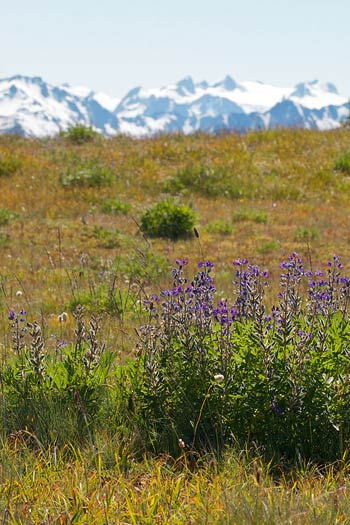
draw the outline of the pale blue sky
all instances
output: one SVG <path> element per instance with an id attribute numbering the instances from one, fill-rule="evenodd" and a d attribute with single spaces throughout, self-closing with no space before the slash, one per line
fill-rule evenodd
<path id="1" fill-rule="evenodd" d="M 259 80 L 280 85 L 292 85 L 300 81 L 316 79 L 334 81 L 342 95 L 350 96 L 350 0 L 201 0 L 123 0 L 15 0 L 8 2 L 0 0 L 0 78 L 16 74 L 37 75 L 52 83 L 68 82 L 73 85 L 86 85 L 114 96 L 122 96 L 134 86 L 154 87 L 176 82 L 190 73 L 196 81 L 207 80 L 211 82 L 228 74 L 239 80 Z"/>

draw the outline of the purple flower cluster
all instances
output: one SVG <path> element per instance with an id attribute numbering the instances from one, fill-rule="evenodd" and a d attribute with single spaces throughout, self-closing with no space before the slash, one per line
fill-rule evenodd
<path id="1" fill-rule="evenodd" d="M 25 310 L 22 309 L 17 313 L 13 310 L 10 311 L 8 318 L 11 322 L 12 321 L 17 324 L 17 323 L 22 322 L 22 323 L 26 321 L 25 317 L 27 313 Z"/>
<path id="2" fill-rule="evenodd" d="M 300 314 L 302 303 L 301 288 L 301 284 L 305 274 L 305 271 L 302 260 L 295 251 L 284 261 L 280 265 L 281 270 L 283 270 L 280 275 L 280 287 L 281 291 L 278 293 L 279 303 L 276 309 L 275 316 L 277 325 L 277 329 L 280 334 L 284 334 L 284 338 L 286 338 L 289 331 L 290 331 L 293 318 Z"/>
<path id="3" fill-rule="evenodd" d="M 237 308 L 234 306 L 229 307 L 226 299 L 221 299 L 216 308 L 213 309 L 213 315 L 215 320 L 223 327 L 229 328 L 234 321 L 236 320 L 238 315 Z"/>
<path id="4" fill-rule="evenodd" d="M 26 314 L 28 313 L 24 310 L 20 308 L 19 312 L 12 310 L 10 312 L 8 318 L 11 323 L 12 341 L 12 346 L 14 351 L 18 354 L 23 350 L 25 345 L 24 342 L 25 335 L 27 331 Z"/>
<path id="5" fill-rule="evenodd" d="M 301 258 L 294 252 L 281 265 L 279 301 L 270 311 L 266 308 L 264 299 L 269 280 L 269 273 L 250 263 L 245 258 L 232 261 L 235 268 L 234 289 L 234 297 L 232 303 L 226 297 L 215 303 L 214 299 L 216 291 L 212 274 L 213 262 L 205 260 L 199 261 L 197 274 L 189 281 L 185 274 L 188 259 L 177 259 L 176 264 L 172 271 L 173 282 L 172 287 L 162 290 L 159 295 L 152 295 L 144 302 L 150 313 L 150 323 L 140 330 L 145 338 L 158 338 L 157 346 L 165 339 L 169 340 L 174 336 L 186 340 L 195 332 L 204 336 L 220 332 L 223 344 L 229 344 L 238 323 L 247 321 L 252 322 L 252 334 L 265 350 L 274 344 L 291 345 L 296 349 L 306 348 L 313 339 L 313 334 L 321 332 L 317 321 L 337 311 L 342 311 L 344 316 L 350 302 L 350 279 L 342 275 L 343 266 L 337 256 L 328 262 L 326 271 L 306 271 Z M 306 291 L 307 301 L 303 300 Z M 301 319 L 300 314 L 306 315 Z"/>
<path id="6" fill-rule="evenodd" d="M 172 270 L 173 283 L 172 287 L 161 291 L 159 296 L 153 295 L 143 303 L 150 310 L 151 317 L 161 319 L 163 324 L 165 335 L 169 337 L 180 330 L 184 333 L 191 327 L 195 327 L 205 333 L 209 330 L 212 322 L 213 306 L 213 298 L 216 291 L 213 278 L 210 274 L 214 265 L 209 261 L 199 261 L 198 266 L 199 270 L 190 283 L 185 275 L 184 268 L 188 263 L 188 259 L 176 259 L 176 265 Z M 142 333 L 149 333 L 149 328 L 143 327 Z"/>
<path id="7" fill-rule="evenodd" d="M 268 285 L 269 274 L 266 270 L 262 270 L 256 265 L 249 264 L 247 259 L 236 259 L 232 264 L 240 268 L 235 271 L 235 279 L 233 282 L 235 289 L 236 301 L 235 305 L 237 312 L 238 319 L 248 318 L 255 319 L 259 313 L 260 307 L 265 293 L 265 289 Z"/>
<path id="8" fill-rule="evenodd" d="M 306 277 L 309 277 L 307 293 L 308 297 L 307 308 L 310 315 L 320 315 L 327 316 L 340 309 L 344 316 L 348 308 L 350 289 L 350 279 L 342 275 L 343 266 L 338 256 L 334 255 L 332 261 L 328 261 L 327 266 L 327 270 L 324 272 L 319 271 L 314 273 L 308 272 Z"/>

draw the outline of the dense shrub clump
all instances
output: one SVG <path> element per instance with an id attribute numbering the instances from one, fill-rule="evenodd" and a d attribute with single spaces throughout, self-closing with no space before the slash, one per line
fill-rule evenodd
<path id="1" fill-rule="evenodd" d="M 196 217 L 194 212 L 189 206 L 177 204 L 173 199 L 168 199 L 158 203 L 144 213 L 141 218 L 141 227 L 143 232 L 152 237 L 163 237 L 175 240 L 179 238 L 191 235 L 195 224 Z"/>
<path id="2" fill-rule="evenodd" d="M 99 134 L 90 127 L 78 124 L 61 133 L 61 136 L 67 139 L 71 142 L 75 144 L 82 144 L 90 142 L 99 137 Z"/>

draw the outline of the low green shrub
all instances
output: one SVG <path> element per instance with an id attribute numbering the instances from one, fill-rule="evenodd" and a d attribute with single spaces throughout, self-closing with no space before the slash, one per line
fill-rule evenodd
<path id="1" fill-rule="evenodd" d="M 11 241 L 10 235 L 7 233 L 0 232 L 0 247 L 5 247 L 9 245 Z"/>
<path id="2" fill-rule="evenodd" d="M 65 131 L 61 132 L 61 136 L 66 139 L 75 144 L 83 144 L 92 141 L 101 136 L 95 131 L 94 131 L 92 127 L 85 126 L 80 124 L 78 124 Z"/>
<path id="3" fill-rule="evenodd" d="M 320 233 L 318 229 L 313 227 L 311 228 L 304 227 L 300 227 L 295 230 L 294 239 L 299 242 L 308 242 L 316 240 L 319 238 Z"/>
<path id="4" fill-rule="evenodd" d="M 262 255 L 265 255 L 271 253 L 280 249 L 280 243 L 277 241 L 273 239 L 261 239 L 259 243 L 258 241 L 257 248 L 257 252 Z"/>
<path id="5" fill-rule="evenodd" d="M 164 190 L 172 194 L 180 193 L 187 189 L 207 196 L 225 196 L 233 198 L 239 198 L 242 194 L 238 184 L 230 171 L 225 169 L 216 169 L 204 164 L 193 164 L 183 169 L 179 170 L 174 177 L 165 183 Z"/>
<path id="6" fill-rule="evenodd" d="M 163 254 L 147 247 L 143 248 L 145 249 L 136 248 L 129 254 L 123 254 L 117 257 L 113 265 L 117 273 L 121 273 L 125 278 L 131 282 L 144 283 L 142 284 L 159 283 L 164 278 L 166 277 L 169 267 L 168 261 Z"/>
<path id="7" fill-rule="evenodd" d="M 82 232 L 85 238 L 90 238 L 95 239 L 99 247 L 107 249 L 114 249 L 121 246 L 122 242 L 122 234 L 116 229 L 111 230 L 99 225 L 95 225 L 91 227 L 85 227 Z"/>
<path id="8" fill-rule="evenodd" d="M 158 203 L 144 213 L 141 218 L 141 227 L 143 232 L 151 237 L 163 237 L 175 240 L 181 237 L 184 237 L 192 235 L 196 219 L 196 216 L 194 212 L 189 206 L 176 203 L 177 202 L 171 199 L 166 200 Z"/>

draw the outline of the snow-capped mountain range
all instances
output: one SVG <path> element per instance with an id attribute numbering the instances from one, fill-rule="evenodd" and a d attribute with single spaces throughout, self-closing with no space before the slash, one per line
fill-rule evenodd
<path id="1" fill-rule="evenodd" d="M 120 100 L 101 93 L 97 93 L 85 87 L 73 87 L 66 84 L 55 86 L 45 82 L 42 78 L 17 75 L 10 78 L 0 79 L 0 133 L 16 133 L 24 136 L 35 137 L 52 136 L 78 123 L 91 126 L 104 135 L 111 136 L 121 133 L 137 137 L 151 136 L 159 133 L 182 132 L 187 134 L 200 130 L 213 133 L 228 130 L 264 129 L 274 127 L 294 127 L 315 128 L 324 130 L 338 127 L 344 119 L 350 116 L 350 105 L 346 97 L 341 96 L 333 84 L 314 81 L 300 83 L 293 87 L 278 87 L 256 81 L 237 82 L 230 75 L 215 83 L 205 82 L 195 83 L 189 76 L 170 86 L 152 89 L 134 88 Z"/>

